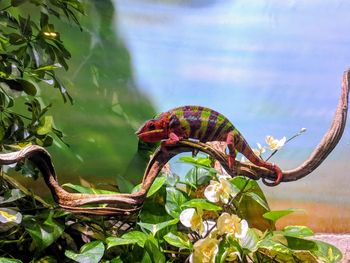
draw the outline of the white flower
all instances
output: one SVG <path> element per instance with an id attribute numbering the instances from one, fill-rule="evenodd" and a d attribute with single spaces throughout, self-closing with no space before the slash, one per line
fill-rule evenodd
<path id="1" fill-rule="evenodd" d="M 280 140 L 276 139 L 272 136 L 268 135 L 265 140 L 271 150 L 278 150 L 282 147 L 283 147 L 286 141 L 286 137 L 284 137 L 281 139 Z"/>
<path id="2" fill-rule="evenodd" d="M 226 262 L 241 262 L 242 260 L 240 252 L 234 247 L 228 247 L 228 249 L 226 251 L 227 255 L 226 253 Z"/>
<path id="3" fill-rule="evenodd" d="M 258 148 L 254 148 L 253 150 L 254 154 L 260 157 L 266 150 L 265 149 L 260 143 L 257 143 Z"/>
<path id="4" fill-rule="evenodd" d="M 204 224 L 202 218 L 203 214 L 202 210 L 198 209 L 197 211 L 195 208 L 188 208 L 184 210 L 181 213 L 179 218 L 181 223 L 185 226 L 191 228 L 191 230 L 196 231 L 198 231 L 201 235 L 204 231 Z"/>
<path id="5" fill-rule="evenodd" d="M 201 239 L 196 242 L 193 247 L 194 251 L 192 255 L 191 253 L 190 259 L 190 263 L 214 263 L 215 261 L 215 257 L 218 252 L 219 248 L 218 246 L 219 242 L 220 241 L 214 238 L 204 238 L 206 239 Z"/>
<path id="6" fill-rule="evenodd" d="M 204 237 L 208 236 L 209 237 L 214 238 L 218 235 L 217 234 L 216 222 L 207 220 L 205 221 L 204 222 L 204 229 L 202 235 Z"/>
<path id="7" fill-rule="evenodd" d="M 220 180 L 221 179 L 228 180 L 232 179 L 232 176 L 228 175 L 230 174 L 224 173 L 222 174 L 217 174 L 217 178 Z"/>
<path id="8" fill-rule="evenodd" d="M 238 216 L 233 214 L 231 215 L 227 213 L 222 213 L 218 219 L 217 222 L 217 227 L 219 234 L 223 235 L 224 234 L 234 234 L 235 237 L 239 239 L 243 239 L 247 234 L 249 228 L 248 224 L 246 220 L 241 220 Z"/>
<path id="9" fill-rule="evenodd" d="M 204 196 L 211 202 L 212 202 L 216 203 L 220 201 L 226 204 L 229 202 L 230 198 L 235 196 L 237 193 L 234 189 L 230 182 L 222 178 L 219 178 L 219 182 L 214 180 L 210 181 L 210 183 L 206 188 L 204 192 Z"/>

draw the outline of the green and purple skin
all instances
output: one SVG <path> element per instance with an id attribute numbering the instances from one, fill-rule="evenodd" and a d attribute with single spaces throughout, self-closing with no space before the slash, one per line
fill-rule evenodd
<path id="1" fill-rule="evenodd" d="M 239 152 L 246 157 L 249 161 L 258 166 L 266 168 L 276 173 L 276 180 L 270 183 L 265 181 L 266 185 L 273 186 L 277 185 L 281 182 L 283 175 L 281 170 L 277 165 L 264 161 L 255 154 L 242 135 L 226 117 L 214 110 L 200 106 L 185 106 L 178 107 L 158 115 L 153 119 L 147 121 L 136 133 L 140 140 L 153 143 L 161 141 L 161 149 L 166 152 L 166 147 L 177 143 L 182 139 L 195 139 L 201 142 L 222 141 L 226 142 L 229 150 L 228 160 L 229 168 L 233 169 L 236 152 Z"/>

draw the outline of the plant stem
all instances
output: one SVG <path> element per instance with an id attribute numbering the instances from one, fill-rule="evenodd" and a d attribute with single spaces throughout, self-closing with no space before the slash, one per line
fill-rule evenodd
<path id="1" fill-rule="evenodd" d="M 207 232 L 203 238 L 206 238 L 216 226 L 218 224 L 215 223 Z"/>
<path id="2" fill-rule="evenodd" d="M 8 183 L 13 187 L 18 189 L 24 193 L 25 195 L 33 197 L 34 199 L 40 203 L 46 208 L 52 209 L 54 207 L 45 201 L 39 196 L 35 195 L 25 187 L 11 177 L 7 175 L 2 171 L 1 172 L 1 177 Z"/>
<path id="3" fill-rule="evenodd" d="M 307 130 L 304 128 L 302 128 L 299 132 L 292 136 L 288 139 L 286 141 L 284 144 L 284 145 L 288 143 L 290 141 L 299 136 Z M 279 149 L 277 149 L 275 150 L 271 153 L 271 155 L 264 161 L 268 161 L 271 157 L 275 155 Z"/>
<path id="4" fill-rule="evenodd" d="M 24 115 L 17 113 L 13 112 L 10 110 L 7 109 L 3 111 L 6 113 L 11 114 L 12 114 L 16 115 L 28 120 L 32 120 L 32 119 Z"/>
<path id="5" fill-rule="evenodd" d="M 12 7 L 12 5 L 10 5 L 6 7 L 0 10 L 0 11 L 4 11 Z"/>
<path id="6" fill-rule="evenodd" d="M 173 254 L 187 255 L 191 254 L 188 252 L 179 251 L 169 250 L 163 250 L 164 253 Z"/>

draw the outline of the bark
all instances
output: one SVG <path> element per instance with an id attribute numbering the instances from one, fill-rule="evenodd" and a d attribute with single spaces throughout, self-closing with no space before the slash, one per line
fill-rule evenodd
<path id="1" fill-rule="evenodd" d="M 183 152 L 191 152 L 195 149 L 206 153 L 217 160 L 226 171 L 232 176 L 241 175 L 257 180 L 262 178 L 272 181 L 276 178 L 273 171 L 247 163 L 236 162 L 233 170 L 229 170 L 227 157 L 220 148 L 199 142 L 194 142 L 190 140 L 181 140 L 178 144 L 168 148 L 168 153 L 164 153 L 158 150 L 154 154 L 149 163 L 144 175 L 141 188 L 138 192 L 131 194 L 93 194 L 71 193 L 66 191 L 59 185 L 51 157 L 49 153 L 42 147 L 34 145 L 26 147 L 19 151 L 5 154 L 0 154 L 0 165 L 12 164 L 21 161 L 27 158 L 33 162 L 40 170 L 56 202 L 63 208 L 74 212 L 101 215 L 113 215 L 128 216 L 136 213 L 141 209 L 147 193 L 154 180 L 162 169 L 172 157 Z M 300 165 L 294 169 L 283 171 L 283 177 L 282 182 L 287 182 L 299 180 L 312 172 L 323 162 L 336 146 L 341 138 L 345 127 L 348 107 L 348 100 L 350 76 L 350 69 L 343 74 L 342 89 L 340 99 L 331 126 L 318 145 L 307 159 Z M 80 207 L 89 204 L 108 204 L 108 207 Z"/>

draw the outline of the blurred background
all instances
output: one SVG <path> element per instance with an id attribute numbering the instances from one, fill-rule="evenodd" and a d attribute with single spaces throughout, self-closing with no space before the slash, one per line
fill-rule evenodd
<path id="1" fill-rule="evenodd" d="M 350 65 L 350 37 L 348 33 L 350 1 L 313 0 L 286 0 L 282 1 L 266 0 L 113 0 L 87 1 L 86 16 L 81 17 L 84 32 L 69 24 L 61 23 L 62 40 L 73 55 L 68 73 L 62 71 L 61 76 L 75 101 L 74 105 L 64 104 L 59 94 L 50 89 L 42 91 L 43 100 L 52 102 L 55 125 L 64 131 L 69 148 L 58 142 L 50 148 L 61 184 L 67 182 L 79 183 L 82 179 L 95 184 L 103 182 L 113 184 L 122 177 L 137 183 L 141 181 L 144 162 L 137 154 L 138 141 L 134 133 L 141 124 L 156 113 L 186 104 L 207 106 L 224 114 L 240 130 L 252 147 L 256 147 L 256 143 L 264 144 L 265 136 L 272 135 L 277 138 L 290 137 L 305 127 L 308 131 L 288 144 L 271 159 L 283 169 L 294 168 L 307 158 L 329 127 L 339 98 L 342 74 Z M 263 187 L 272 209 L 305 208 L 305 212 L 300 212 L 286 218 L 281 224 L 305 224 L 316 231 L 327 232 L 350 232 L 350 198 L 349 183 L 350 129 L 348 125 L 338 146 L 320 167 L 307 177 L 296 182 L 286 183 L 274 188 Z M 181 174 L 186 169 L 173 160 L 171 164 L 175 172 Z M 32 186 L 38 191 L 44 191 L 41 181 Z M 26 183 L 33 184 L 30 178 Z"/>

